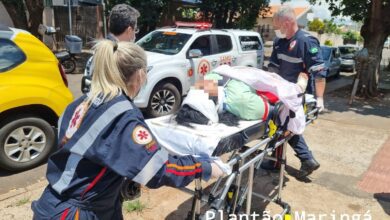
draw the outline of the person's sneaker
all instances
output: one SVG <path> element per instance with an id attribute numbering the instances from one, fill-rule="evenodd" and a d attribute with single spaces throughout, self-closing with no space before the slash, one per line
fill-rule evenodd
<path id="1" fill-rule="evenodd" d="M 320 166 L 320 164 L 313 158 L 314 159 L 309 159 L 301 162 L 301 166 L 299 174 L 299 177 L 305 177 L 309 175 L 315 170 L 317 170 Z"/>

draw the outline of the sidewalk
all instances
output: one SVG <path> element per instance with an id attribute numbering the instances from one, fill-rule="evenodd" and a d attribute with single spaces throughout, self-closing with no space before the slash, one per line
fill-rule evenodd
<path id="1" fill-rule="evenodd" d="M 339 214 L 360 215 L 363 220 L 363 215 L 369 212 L 372 218 L 380 220 L 388 219 L 390 214 L 390 192 L 388 188 L 389 174 L 379 163 L 383 161 L 389 161 L 388 157 L 390 142 L 390 94 L 388 93 L 384 99 L 372 102 L 357 100 L 353 106 L 348 106 L 348 89 L 341 89 L 327 92 L 325 105 L 328 110 L 313 124 L 309 126 L 305 132 L 305 138 L 317 159 L 321 164 L 320 169 L 313 173 L 307 182 L 298 181 L 291 175 L 300 165 L 292 150 L 288 148 L 288 167 L 286 176 L 288 180 L 284 189 L 282 198 L 292 206 L 293 213 L 304 211 L 315 215 L 324 214 L 328 215 L 327 219 L 332 219 L 332 213 L 336 214 L 336 219 L 340 219 Z M 126 212 L 128 208 L 124 208 L 125 219 L 182 219 L 186 216 L 191 204 L 190 196 L 172 188 L 165 187 L 157 190 L 144 189 L 140 200 L 144 207 L 140 212 Z M 30 208 L 31 202 L 39 197 L 47 182 L 43 181 L 25 188 L 16 190 L 0 196 L 0 219 L 32 219 L 32 213 Z M 272 178 L 259 175 L 254 181 L 258 184 L 253 188 L 265 190 L 272 184 Z M 265 208 L 275 214 L 279 208 L 270 205 Z M 378 176 L 378 186 L 367 180 L 372 180 L 371 176 Z M 261 208 L 255 205 L 254 209 L 261 212 Z"/>

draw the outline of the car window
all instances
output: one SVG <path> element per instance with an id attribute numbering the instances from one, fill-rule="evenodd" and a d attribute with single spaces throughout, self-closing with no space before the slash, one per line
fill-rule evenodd
<path id="1" fill-rule="evenodd" d="M 321 49 L 324 60 L 328 60 L 330 56 L 332 50 L 331 49 L 326 47 L 322 47 Z"/>
<path id="2" fill-rule="evenodd" d="M 203 56 L 211 55 L 211 48 L 210 39 L 210 35 L 204 35 L 199 37 L 194 41 L 190 47 L 190 51 L 192 49 L 199 49 L 202 53 Z"/>
<path id="3" fill-rule="evenodd" d="M 332 54 L 334 58 L 337 58 L 338 56 L 337 50 L 336 49 L 332 49 Z"/>
<path id="4" fill-rule="evenodd" d="M 218 47 L 218 53 L 220 53 L 227 52 L 232 50 L 232 41 L 230 36 L 226 35 L 216 35 Z"/>
<path id="5" fill-rule="evenodd" d="M 156 31 L 149 34 L 138 41 L 137 44 L 147 51 L 165 54 L 168 55 L 173 55 L 179 53 L 187 42 L 190 39 L 191 35 L 181 33 L 165 31 Z"/>
<path id="6" fill-rule="evenodd" d="M 342 55 L 351 54 L 355 54 L 357 52 L 357 48 L 353 47 L 339 47 L 339 50 Z"/>
<path id="7" fill-rule="evenodd" d="M 255 36 L 240 36 L 239 38 L 241 47 L 243 51 L 257 50 L 261 50 L 262 48 L 262 46 L 259 38 Z"/>
<path id="8" fill-rule="evenodd" d="M 17 45 L 13 42 L 7 39 L 0 39 L 0 72 L 4 72 L 9 70 L 15 67 L 25 61 L 26 57 L 25 55 Z"/>

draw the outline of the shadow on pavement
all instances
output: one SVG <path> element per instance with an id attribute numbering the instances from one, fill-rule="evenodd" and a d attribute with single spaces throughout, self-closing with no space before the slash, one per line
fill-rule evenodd
<path id="1" fill-rule="evenodd" d="M 14 172 L 16 171 L 9 171 L 1 169 L 0 170 L 0 177 L 5 177 L 9 176 L 23 172 L 25 171 Z"/>
<path id="2" fill-rule="evenodd" d="M 379 90 L 379 96 L 374 98 L 368 99 L 357 97 L 354 98 L 353 105 L 348 103 L 350 99 L 352 88 L 352 83 L 354 75 L 348 76 L 342 76 L 338 79 L 331 80 L 327 83 L 327 87 L 335 87 L 334 89 L 326 93 L 325 98 L 325 106 L 327 110 L 323 112 L 324 116 L 332 111 L 339 112 L 344 112 L 351 111 L 361 115 L 374 115 L 386 118 L 390 118 L 390 90 Z"/>
<path id="3" fill-rule="evenodd" d="M 278 191 L 278 187 L 279 173 L 274 172 L 270 172 L 265 170 L 260 169 L 256 174 L 254 180 L 253 191 L 259 194 L 265 195 L 269 197 L 273 197 L 277 195 Z M 190 198 L 177 207 L 177 209 L 169 214 L 165 219 L 168 220 L 185 219 L 189 213 L 191 209 L 192 205 L 192 198 Z M 267 207 L 270 202 L 265 200 L 260 199 L 256 197 L 252 196 L 251 213 L 261 214 L 265 211 Z M 245 213 L 246 207 L 246 199 L 242 201 L 242 206 L 239 206 L 239 213 Z M 213 184 L 203 189 L 204 195 L 208 195 L 212 188 Z M 201 210 L 201 214 L 205 214 L 210 207 L 206 204 Z M 242 180 L 242 187 L 247 182 L 247 178 L 245 175 Z M 283 188 L 289 179 L 285 174 L 284 179 Z M 223 202 L 224 206 L 222 207 L 227 207 L 227 202 Z M 228 215 L 226 215 L 226 211 L 224 211 L 225 215 L 228 219 Z M 221 188 L 225 184 L 221 184 Z"/>
<path id="4" fill-rule="evenodd" d="M 390 215 L 390 193 L 376 193 L 375 195 L 374 193 L 374 198 L 376 199 L 383 209 L 386 214 L 389 215 Z"/>

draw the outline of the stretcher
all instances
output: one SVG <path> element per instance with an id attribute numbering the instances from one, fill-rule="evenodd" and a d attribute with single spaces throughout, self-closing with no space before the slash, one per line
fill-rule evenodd
<path id="1" fill-rule="evenodd" d="M 195 137 L 194 141 L 199 143 L 198 138 L 209 140 L 212 146 L 208 146 L 202 150 L 206 152 L 212 158 L 228 153 L 231 155 L 226 163 L 231 169 L 231 174 L 225 177 L 218 179 L 212 186 L 210 193 L 204 193 L 202 189 L 201 179 L 195 179 L 195 189 L 183 188 L 181 190 L 193 195 L 192 202 L 192 207 L 188 214 L 188 219 L 214 219 L 209 217 L 213 215 L 215 219 L 220 219 L 218 216 L 222 209 L 225 214 L 232 214 L 243 213 L 242 207 L 246 207 L 245 213 L 249 215 L 251 210 L 252 197 L 257 197 L 263 200 L 276 203 L 282 207 L 282 216 L 290 212 L 290 206 L 282 200 L 282 188 L 284 176 L 286 156 L 286 148 L 287 142 L 292 136 L 292 134 L 286 134 L 288 119 L 284 120 L 284 124 L 281 123 L 281 118 L 277 115 L 284 104 L 279 103 L 274 106 L 273 114 L 267 121 L 241 121 L 239 126 L 227 129 L 224 125 L 213 125 L 190 128 L 177 125 L 171 116 L 157 118 L 147 120 L 147 123 L 154 134 L 153 130 L 157 130 L 164 131 L 176 137 L 184 134 Z M 277 188 L 277 194 L 273 198 L 254 192 L 253 185 L 254 176 L 264 159 L 269 159 L 277 161 L 281 164 Z M 306 96 L 304 100 L 304 110 L 306 118 L 306 125 L 317 119 L 318 113 L 315 100 L 312 96 Z M 185 148 L 184 152 L 178 151 L 174 149 L 167 143 L 157 137 L 158 142 L 169 151 L 179 155 L 188 153 L 192 151 L 196 154 L 199 154 L 199 149 L 191 149 Z M 277 158 L 270 156 L 277 149 L 282 149 L 282 155 Z M 245 147 L 246 143 L 258 139 L 258 143 L 251 147 Z M 246 182 L 243 181 L 243 174 L 247 172 Z M 293 112 L 288 117 L 294 117 Z"/>

